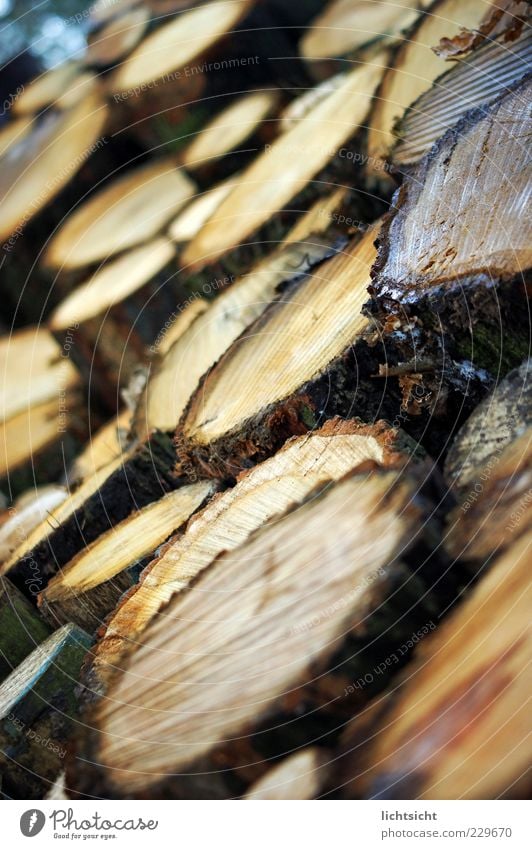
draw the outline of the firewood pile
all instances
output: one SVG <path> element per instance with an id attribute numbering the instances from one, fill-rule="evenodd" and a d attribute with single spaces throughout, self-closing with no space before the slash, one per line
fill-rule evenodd
<path id="1" fill-rule="evenodd" d="M 529 3 L 515 0 L 329 0 L 189 0 L 97 0 L 85 54 L 42 74 L 19 93 L 0 132 L 1 331 L 0 439 L 0 791 L 5 798 L 380 799 L 524 798 L 531 792 L 528 690 L 532 476 L 529 290 L 532 247 L 528 202 L 532 37 Z"/>

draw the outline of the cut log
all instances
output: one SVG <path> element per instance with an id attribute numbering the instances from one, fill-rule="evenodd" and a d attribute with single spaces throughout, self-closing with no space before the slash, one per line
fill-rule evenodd
<path id="1" fill-rule="evenodd" d="M 367 144 L 368 161 L 367 170 L 372 174 L 383 176 L 383 166 L 395 141 L 393 127 L 403 116 L 406 109 L 424 92 L 430 89 L 433 83 L 448 68 L 444 59 L 436 55 L 432 48 L 445 36 L 451 35 L 461 27 L 476 28 L 486 12 L 486 0 L 470 0 L 466 3 L 461 0 L 435 0 L 419 18 L 397 52 L 381 83 L 370 120 Z"/>
<path id="2" fill-rule="evenodd" d="M 71 485 L 86 480 L 101 469 L 126 452 L 126 445 L 131 419 L 131 412 L 128 408 L 113 417 L 95 433 L 90 433 L 88 442 L 84 449 L 75 459 L 69 471 L 68 479 Z"/>
<path id="3" fill-rule="evenodd" d="M 170 439 L 162 434 L 155 434 L 150 440 L 129 450 L 86 480 L 50 516 L 46 522 L 36 528 L 0 569 L 0 574 L 6 574 L 25 594 L 34 598 L 44 589 L 49 579 L 81 550 L 123 519 L 176 487 L 180 483 L 170 470 L 175 458 Z"/>
<path id="4" fill-rule="evenodd" d="M 414 666 L 406 668 L 402 685 L 393 693 L 376 703 L 373 711 L 355 721 L 344 742 L 344 756 L 335 771 L 332 794 L 348 798 L 405 799 L 476 799 L 525 798 L 530 791 L 528 768 L 531 757 L 526 669 L 530 653 L 530 548 L 532 536 L 529 532 L 501 557 L 463 605 L 432 635 L 423 642 Z"/>
<path id="5" fill-rule="evenodd" d="M 373 272 L 372 302 L 368 307 L 381 329 L 378 339 L 390 355 L 387 361 L 405 363 L 404 407 L 430 408 L 434 417 L 448 416 L 454 387 L 464 415 L 484 394 L 491 378 L 520 364 L 529 352 L 529 315 L 525 279 L 532 262 L 530 224 L 523 218 L 528 192 L 525 145 L 529 130 L 528 102 L 531 83 L 522 83 L 485 110 L 469 112 L 455 128 L 447 133 L 411 172 L 394 198 L 394 211 L 381 231 L 379 257 Z M 396 345 L 395 361 L 391 353 L 391 344 Z M 422 363 L 429 364 L 423 375 Z"/>
<path id="6" fill-rule="evenodd" d="M 198 193 L 195 197 L 176 218 L 169 227 L 168 234 L 172 240 L 178 244 L 182 244 L 192 240 L 199 232 L 205 223 L 211 216 L 236 183 L 237 177 L 233 176 L 202 193 Z"/>
<path id="7" fill-rule="evenodd" d="M 95 647 L 91 666 L 84 681 L 91 692 L 104 692 L 128 647 L 142 642 L 142 635 L 148 625 L 174 594 L 183 590 L 223 551 L 233 551 L 261 526 L 272 522 L 276 516 L 305 499 L 317 485 L 339 478 L 365 462 L 387 467 L 403 467 L 418 456 L 414 445 L 404 435 L 380 423 L 372 427 L 338 419 L 327 422 L 322 428 L 307 436 L 294 437 L 276 455 L 243 475 L 233 488 L 217 496 L 189 525 L 185 534 L 174 541 L 146 569 L 137 588 L 125 597 L 111 618 L 101 638 Z"/>
<path id="8" fill-rule="evenodd" d="M 528 427 L 519 437 L 491 457 L 470 490 L 463 493 L 459 504 L 450 515 L 445 546 L 452 556 L 468 562 L 474 575 L 490 567 L 494 557 L 530 528 L 532 515 L 532 427 Z"/>
<path id="9" fill-rule="evenodd" d="M 92 32 L 87 38 L 88 46 L 83 58 L 85 63 L 89 65 L 94 65 L 100 68 L 108 68 L 121 60 L 135 48 L 141 39 L 148 24 L 148 10 L 143 6 L 137 6 L 119 17 L 110 21 L 96 31 Z"/>
<path id="10" fill-rule="evenodd" d="M 85 282 L 79 286 L 59 305 L 50 318 L 49 327 L 63 348 L 68 345 L 69 354 L 76 363 L 93 395 L 110 410 L 117 410 L 120 398 L 119 389 L 128 385 L 138 365 L 146 360 L 146 349 L 153 341 L 185 293 L 176 277 L 174 265 L 175 247 L 166 237 L 160 237 L 134 249 L 103 265 Z"/>
<path id="11" fill-rule="evenodd" d="M 82 660 L 91 643 L 88 637 L 81 629 L 68 625 L 53 634 L 27 657 L 0 686 L 0 768 L 2 772 L 2 792 L 12 798 L 25 799 L 41 798 L 54 782 L 64 763 L 67 742 L 78 708 L 75 687 Z"/>
<path id="12" fill-rule="evenodd" d="M 532 427 L 532 387 L 530 383 L 530 375 L 532 371 L 532 361 L 526 360 L 520 367 L 510 372 L 478 406 L 457 434 L 448 452 L 445 463 L 445 477 L 447 484 L 462 496 L 483 478 L 496 465 L 503 450 Z"/>
<path id="13" fill-rule="evenodd" d="M 446 131 L 453 127 L 468 109 L 486 107 L 504 94 L 506 90 L 522 79 L 529 70 L 532 57 L 532 33 L 528 27 L 519 38 L 508 47 L 503 37 L 486 43 L 465 59 L 457 63 L 434 81 L 433 86 L 414 102 L 406 111 L 402 119 L 394 129 L 394 135 L 399 139 L 390 156 L 395 169 L 400 171 L 418 161 Z"/>
<path id="14" fill-rule="evenodd" d="M 2 212 L 0 218 L 0 238 L 6 240 L 7 250 L 12 250 L 16 243 L 17 232 L 60 191 L 97 147 L 106 121 L 108 107 L 95 94 L 82 100 L 77 106 L 62 113 L 50 114 L 44 117 L 20 143 L 10 149 L 5 160 L 0 181 L 0 197 L 2 201 Z"/>
<path id="15" fill-rule="evenodd" d="M 73 94 L 73 100 L 69 103 L 62 99 L 66 91 L 72 91 L 72 86 L 76 86 L 78 80 L 82 74 L 82 64 L 78 61 L 70 61 L 59 64 L 37 77 L 33 82 L 26 86 L 21 94 L 13 104 L 13 113 L 17 115 L 33 115 L 40 112 L 48 107 L 59 108 L 59 109 L 75 105 L 76 100 Z M 79 91 L 78 101 L 84 94 Z"/>
<path id="16" fill-rule="evenodd" d="M 82 551 L 57 574 L 39 596 L 38 603 L 47 621 L 54 626 L 73 622 L 93 634 L 103 623 L 118 601 L 122 594 L 136 583 L 143 563 L 163 543 L 186 522 L 214 491 L 213 483 L 201 482 L 180 488 L 147 505 L 108 531 Z"/>
<path id="17" fill-rule="evenodd" d="M 89 265 L 147 241 L 154 237 L 172 217 L 194 194 L 195 186 L 175 165 L 173 158 L 164 158 L 135 168 L 104 188 L 71 215 L 50 243 L 44 258 L 46 264 L 57 269 L 74 269 Z"/>
<path id="18" fill-rule="evenodd" d="M 266 772 L 273 760 L 319 740 L 321 745 L 330 745 L 361 702 L 358 691 L 348 692 L 347 685 L 364 673 L 373 659 L 403 641 L 412 631 L 436 616 L 445 594 L 445 569 L 434 550 L 439 533 L 431 499 L 423 495 L 421 483 L 427 472 L 418 475 L 411 473 L 361 471 L 314 495 L 302 506 L 260 532 L 237 551 L 221 555 L 188 591 L 178 595 L 152 624 L 107 693 L 89 715 L 67 772 L 69 784 L 82 794 L 128 798 L 225 798 L 241 795 Z"/>
<path id="19" fill-rule="evenodd" d="M 303 278 L 310 268 L 332 253 L 332 248 L 326 239 L 317 238 L 315 243 L 307 242 L 290 245 L 263 261 L 221 293 L 206 311 L 202 312 L 174 344 L 148 382 L 135 416 L 134 428 L 141 436 L 156 431 L 173 432 L 201 378 L 212 367 L 231 344 L 268 306 L 278 296 L 280 287 L 291 281 Z"/>
<path id="20" fill-rule="evenodd" d="M 199 177 L 210 185 L 216 180 L 226 177 L 247 164 L 258 151 L 274 138 L 276 127 L 275 115 L 280 102 L 280 91 L 276 89 L 251 91 L 239 97 L 219 113 L 201 129 L 187 147 L 182 157 L 182 163 L 195 177 Z"/>
<path id="21" fill-rule="evenodd" d="M 307 89 L 301 94 L 289 103 L 282 112 L 280 118 L 280 132 L 286 132 L 296 127 L 303 118 L 311 113 L 313 109 L 335 91 L 344 83 L 348 73 L 347 70 L 332 76 L 315 86 Z"/>
<path id="22" fill-rule="evenodd" d="M 275 302 L 227 352 L 202 382 L 176 432 L 177 453 L 183 468 L 191 465 L 210 475 L 230 478 L 276 451 L 288 437 L 306 432 L 333 415 L 358 416 L 368 422 L 387 414 L 393 419 L 399 408 L 397 394 L 389 387 L 386 397 L 379 382 L 372 378 L 378 368 L 362 339 L 372 325 L 359 311 L 366 299 L 371 267 L 376 255 L 374 243 L 377 230 L 371 229 L 361 237 L 354 238 L 346 249 L 311 273 L 307 280 Z M 236 386 L 247 386 L 246 392 L 234 391 Z"/>
<path id="23" fill-rule="evenodd" d="M 286 235 L 286 227 L 294 223 L 294 210 L 307 208 L 318 196 L 339 185 L 351 187 L 356 184 L 357 171 L 353 164 L 353 148 L 368 114 L 375 90 L 382 76 L 387 60 L 387 53 L 383 52 L 357 67 L 347 75 L 342 85 L 321 102 L 291 130 L 283 134 L 244 171 L 238 184 L 221 204 L 196 237 L 184 250 L 181 259 L 188 271 L 193 273 L 210 266 L 218 270 L 220 265 L 234 271 L 234 266 L 242 268 L 273 239 L 277 241 Z M 353 204 L 353 216 L 364 221 L 375 216 L 375 207 L 365 192 L 358 192 Z M 282 213 L 290 205 L 289 212 Z"/>
<path id="24" fill-rule="evenodd" d="M 418 17 L 422 7 L 429 4 L 420 0 L 399 0 L 393 4 L 382 0 L 336 0 L 327 5 L 324 11 L 315 18 L 301 41 L 300 52 L 309 65 L 311 72 L 319 77 L 329 73 L 336 63 L 332 60 L 352 58 L 375 41 L 393 42 L 400 38 L 402 32 L 413 24 Z"/>
<path id="25" fill-rule="evenodd" d="M 24 595 L 5 577 L 0 577 L 0 683 L 4 680 L 27 656 L 49 636 L 51 630 Z"/>
<path id="26" fill-rule="evenodd" d="M 309 747 L 289 756 L 273 767 L 249 789 L 244 798 L 248 800 L 309 800 L 317 798 L 320 794 L 321 789 L 326 783 L 330 769 L 331 753 L 326 749 L 321 749 L 317 747 Z"/>
<path id="27" fill-rule="evenodd" d="M 226 35 L 239 24 L 254 5 L 255 0 L 246 0 L 236 3 L 225 0 L 215 0 L 184 12 L 149 35 L 127 60 L 121 64 L 113 75 L 109 85 L 112 91 L 123 93 L 135 88 L 161 79 L 166 75 L 177 74 L 181 70 L 185 76 L 186 68 L 201 76 L 201 64 Z"/>
<path id="28" fill-rule="evenodd" d="M 345 187 L 339 187 L 320 198 L 302 215 L 298 218 L 283 240 L 282 246 L 308 241 L 322 236 L 331 237 L 336 233 L 341 237 L 358 230 L 360 223 L 348 214 L 350 206 L 350 190 Z"/>
<path id="29" fill-rule="evenodd" d="M 153 344 L 149 350 L 152 356 L 154 368 L 163 360 L 175 343 L 185 334 L 196 319 L 210 307 L 210 302 L 205 298 L 198 297 L 187 303 L 178 314 L 169 319 L 164 325 Z"/>
<path id="30" fill-rule="evenodd" d="M 0 419 L 6 420 L 32 407 L 54 399 L 58 399 L 60 394 L 70 391 L 81 385 L 80 376 L 76 369 L 48 331 L 42 328 L 30 327 L 13 333 L 0 339 Z"/>
<path id="31" fill-rule="evenodd" d="M 32 498 L 24 501 L 19 498 L 7 512 L 9 518 L 0 526 L 0 562 L 7 560 L 18 547 L 23 544 L 30 533 L 40 524 L 44 521 L 51 511 L 64 501 L 68 493 L 64 486 L 48 485 L 30 490 Z"/>
<path id="32" fill-rule="evenodd" d="M 10 501 L 25 490 L 43 484 L 64 479 L 68 466 L 86 439 L 87 431 L 87 412 L 80 394 L 75 392 L 60 394 L 52 400 L 37 404 L 30 404 L 21 412 L 0 423 L 0 487 L 8 493 Z"/>

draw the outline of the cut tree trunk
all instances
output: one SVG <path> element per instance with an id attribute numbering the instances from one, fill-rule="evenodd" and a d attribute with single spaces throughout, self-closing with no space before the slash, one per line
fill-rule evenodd
<path id="1" fill-rule="evenodd" d="M 94 433 L 89 433 L 88 441 L 82 452 L 74 460 L 69 470 L 68 479 L 71 486 L 86 480 L 108 464 L 126 452 L 126 446 L 131 420 L 131 412 L 128 408 L 113 416 L 107 423 Z"/>
<path id="2" fill-rule="evenodd" d="M 58 398 L 59 394 L 68 392 L 81 386 L 80 376 L 76 369 L 48 331 L 39 327 L 30 327 L 9 334 L 0 339 L 0 419 L 5 421 L 25 411 L 29 408 Z"/>
<path id="3" fill-rule="evenodd" d="M 174 432 L 181 417 L 202 376 L 208 372 L 229 347 L 276 298 L 282 297 L 281 288 L 290 282 L 303 279 L 310 269 L 322 261 L 334 251 L 333 246 L 327 238 L 317 237 L 315 241 L 299 242 L 281 249 L 257 264 L 248 274 L 241 277 L 218 296 L 210 306 L 195 319 L 170 349 L 149 380 L 136 412 L 133 428 L 142 437 L 154 431 Z"/>
<path id="4" fill-rule="evenodd" d="M 38 646 L 50 635 L 50 629 L 39 614 L 22 593 L 4 577 L 0 577 L 0 683 Z"/>
<path id="5" fill-rule="evenodd" d="M 18 118 L 9 118 L 7 122 L 0 127 L 0 157 L 12 149 L 27 136 L 33 126 L 33 116 L 25 116 Z"/>
<path id="6" fill-rule="evenodd" d="M 58 65 L 40 75 L 28 85 L 15 101 L 12 108 L 15 115 L 35 115 L 49 109 L 63 109 L 73 106 L 87 94 L 86 81 L 82 63 L 78 61 L 69 61 Z"/>
<path id="7" fill-rule="evenodd" d="M 317 798 L 320 794 L 322 788 L 326 785 L 330 769 L 331 754 L 329 750 L 316 747 L 309 747 L 289 756 L 273 767 L 261 778 L 251 786 L 244 798 L 248 800 L 309 800 Z"/>
<path id="8" fill-rule="evenodd" d="M 0 196 L 2 200 L 2 213 L 0 217 L 0 239 L 6 240 L 7 251 L 15 247 L 19 231 L 24 229 L 29 220 L 57 195 L 63 186 L 68 182 L 90 154 L 100 139 L 106 121 L 108 108 L 98 96 L 92 95 L 85 98 L 73 108 L 45 116 L 25 138 L 9 152 L 9 168 L 3 168 L 0 184 Z"/>
<path id="9" fill-rule="evenodd" d="M 232 3 L 225 0 L 215 0 L 179 14 L 168 22 L 163 19 L 163 23 L 141 43 L 129 58 L 118 67 L 109 81 L 109 91 L 122 94 L 141 86 L 155 82 L 173 74 L 177 80 L 188 77 L 184 70 L 192 68 L 198 76 L 202 76 L 201 64 L 208 58 L 214 59 L 224 46 L 224 39 L 243 21 L 255 4 L 255 0 L 245 0 L 241 3 Z M 185 97 L 187 92 L 185 84 Z"/>
<path id="10" fill-rule="evenodd" d="M 250 162 L 256 154 L 275 138 L 277 126 L 276 114 L 281 100 L 281 93 L 279 89 L 271 88 L 247 92 L 233 101 L 195 134 L 183 153 L 181 160 L 182 164 L 202 185 L 207 186 L 240 170 Z"/>
<path id="11" fill-rule="evenodd" d="M 148 149 L 166 144 L 176 151 L 182 148 L 189 133 L 200 128 L 232 97 L 237 96 L 250 87 L 272 85 L 284 90 L 293 78 L 300 81 L 307 78 L 297 55 L 297 46 L 288 31 L 279 26 L 275 15 L 266 4 L 250 0 L 236 3 L 225 0 L 214 0 L 183 11 L 170 19 L 164 15 L 152 17 L 151 31 L 131 55 L 107 77 L 107 90 L 115 106 L 113 113 L 115 131 L 136 135 Z"/>
<path id="12" fill-rule="evenodd" d="M 183 525 L 214 491 L 214 483 L 201 482 L 180 488 L 147 505 L 105 533 L 77 555 L 49 582 L 45 590 L 39 595 L 38 604 L 47 621 L 55 627 L 73 622 L 92 634 L 101 627 L 123 593 L 136 584 L 143 563 L 152 557 L 155 550 Z"/>
<path id="13" fill-rule="evenodd" d="M 198 234 L 205 223 L 215 211 L 221 202 L 229 193 L 237 181 L 238 177 L 234 175 L 204 192 L 198 192 L 196 196 L 172 222 L 168 230 L 169 237 L 180 246 L 190 241 Z"/>
<path id="14" fill-rule="evenodd" d="M 393 130 L 396 123 L 401 120 L 406 109 L 424 92 L 431 88 L 434 81 L 449 68 L 444 58 L 437 55 L 432 49 L 443 37 L 452 35 L 461 27 L 476 28 L 486 13 L 486 0 L 470 0 L 466 3 L 461 0 L 435 0 L 420 16 L 395 54 L 378 90 L 369 124 L 367 147 L 367 172 L 381 179 L 385 173 L 382 166 L 386 161 L 395 141 Z"/>
<path id="15" fill-rule="evenodd" d="M 360 171 L 354 163 L 360 133 L 369 112 L 374 92 L 382 76 L 389 56 L 383 51 L 348 73 L 342 85 L 322 101 L 291 130 L 283 134 L 241 174 L 239 182 L 220 205 L 196 237 L 185 249 L 181 257 L 183 268 L 189 274 L 197 274 L 202 281 L 226 270 L 233 273 L 244 269 L 274 241 L 280 241 L 294 222 L 295 215 L 305 209 L 319 196 L 338 186 L 357 187 L 357 175 Z M 370 221 L 384 208 L 362 189 L 354 194 L 352 216 L 359 221 Z"/>
<path id="16" fill-rule="evenodd" d="M 53 634 L 25 659 L 0 686 L 0 768 L 2 775 L 2 792 L 11 798 L 26 799 L 41 798 L 54 782 L 64 763 L 68 739 L 78 708 L 75 687 L 82 660 L 90 645 L 89 636 L 74 626 L 68 625 Z"/>
<path id="17" fill-rule="evenodd" d="M 487 41 L 464 60 L 457 63 L 435 80 L 432 87 L 418 98 L 406 111 L 403 117 L 394 129 L 394 135 L 398 140 L 390 154 L 390 158 L 395 170 L 400 172 L 419 161 L 422 157 L 445 132 L 453 127 L 465 113 L 473 108 L 486 107 L 497 99 L 529 72 L 532 55 L 532 33 L 528 27 L 515 42 L 508 44 L 504 36 L 500 36 L 496 41 Z"/>
<path id="18" fill-rule="evenodd" d="M 95 95 L 88 95 L 77 106 L 62 111 L 48 110 L 46 114 L 32 121 L 30 126 L 16 138 L 4 153 L 1 162 L 0 196 L 2 200 L 0 220 L 0 239 L 3 243 L 1 288 L 6 320 L 16 326 L 24 324 L 40 324 L 76 281 L 65 277 L 50 279 L 41 268 L 41 258 L 56 230 L 61 227 L 78 205 L 85 202 L 92 192 L 119 169 L 139 155 L 140 148 L 108 134 L 109 107 Z"/>
<path id="19" fill-rule="evenodd" d="M 376 42 L 393 43 L 399 39 L 403 31 L 411 26 L 418 18 L 421 8 L 429 4 L 423 0 L 401 0 L 393 4 L 380 0 L 336 0 L 328 4 L 324 10 L 315 18 L 302 39 L 300 46 L 301 55 L 306 61 L 313 76 L 320 78 L 327 77 L 336 70 L 343 68 L 364 49 Z"/>
<path id="20" fill-rule="evenodd" d="M 161 231 L 166 223 L 177 213 L 194 194 L 195 187 L 191 180 L 176 167 L 174 159 L 169 157 L 139 165 L 100 190 L 95 196 L 72 213 L 50 243 L 43 260 L 47 266 L 62 271 L 82 268 L 108 259 L 114 255 L 149 241 Z"/>
<path id="21" fill-rule="evenodd" d="M 191 466 L 208 475 L 229 478 L 274 453 L 288 437 L 309 431 L 334 415 L 357 416 L 368 422 L 387 415 L 392 419 L 399 410 L 398 391 L 393 389 L 393 379 L 385 387 L 373 377 L 378 371 L 376 355 L 370 352 L 363 338 L 372 325 L 359 311 L 366 299 L 371 267 L 376 255 L 374 244 L 377 230 L 371 229 L 361 237 L 354 238 L 346 249 L 311 273 L 308 279 L 276 301 L 226 353 L 200 384 L 176 432 L 176 448 L 181 470 Z M 235 386 L 248 386 L 245 393 L 233 391 Z"/>
<path id="22" fill-rule="evenodd" d="M 139 6 L 106 23 L 101 27 L 91 32 L 87 39 L 87 49 L 83 57 L 85 65 L 94 66 L 99 69 L 108 69 L 123 60 L 137 45 L 143 36 L 148 24 L 148 10 L 143 6 Z"/>
<path id="23" fill-rule="evenodd" d="M 501 557 L 463 605 L 432 635 L 424 641 L 414 665 L 406 668 L 402 684 L 393 692 L 375 703 L 373 709 L 354 722 L 344 741 L 342 758 L 337 758 L 331 794 L 345 798 L 404 799 L 475 799 L 526 798 L 531 789 L 528 769 L 531 756 L 526 668 L 530 653 L 530 548 L 532 537 L 530 533 L 517 542 Z"/>
<path id="24" fill-rule="evenodd" d="M 372 468 L 349 476 L 334 486 L 312 494 L 303 506 L 259 532 L 238 550 L 222 554 L 188 591 L 175 597 L 151 625 L 106 694 L 87 717 L 68 768 L 68 784 L 79 792 L 114 798 L 226 798 L 244 794 L 268 769 L 272 761 L 314 742 L 329 746 L 364 699 L 350 684 L 415 630 L 437 616 L 453 581 L 436 552 L 440 533 L 432 499 L 422 493 L 427 470 L 377 471 Z M 389 676 L 383 675 L 379 683 L 384 686 Z"/>
<path id="25" fill-rule="evenodd" d="M 146 352 L 180 301 L 185 297 L 185 291 L 177 278 L 174 263 L 176 246 L 164 236 L 132 250 L 105 264 L 74 290 L 56 309 L 50 318 L 49 327 L 62 347 L 68 346 L 69 355 L 77 365 L 92 396 L 107 409 L 114 411 L 120 406 L 120 389 L 127 386 L 139 366 L 146 362 Z"/>
<path id="26" fill-rule="evenodd" d="M 382 467 L 403 467 L 419 458 L 420 453 L 404 434 L 388 427 L 382 422 L 372 426 L 336 419 L 309 435 L 293 438 L 273 457 L 241 476 L 234 487 L 219 495 L 190 523 L 185 534 L 172 541 L 144 571 L 138 586 L 124 598 L 114 613 L 96 646 L 84 681 L 90 693 L 103 693 L 128 648 L 142 641 L 142 635 L 149 624 L 174 594 L 183 590 L 223 551 L 233 551 L 260 527 L 274 521 L 281 513 L 304 500 L 316 486 L 341 477 L 366 461 Z"/>
<path id="27" fill-rule="evenodd" d="M 529 317 L 526 281 L 532 261 L 530 225 L 520 215 L 527 198 L 526 141 L 529 132 L 528 105 L 530 82 L 517 86 L 489 108 L 468 113 L 454 129 L 448 132 L 414 168 L 394 198 L 394 210 L 381 231 L 379 256 L 373 271 L 372 299 L 367 310 L 379 323 L 378 344 L 387 350 L 389 362 L 403 364 L 405 374 L 402 382 L 405 408 L 430 409 L 433 417 L 446 417 L 452 426 L 452 398 L 459 398 L 463 414 L 480 400 L 493 377 L 519 365 L 529 352 Z"/>
<path id="28" fill-rule="evenodd" d="M 81 550 L 130 514 L 175 488 L 179 483 L 171 468 L 176 456 L 169 438 L 159 432 L 149 440 L 131 449 L 90 477 L 40 525 L 0 568 L 0 574 L 6 574 L 27 595 L 34 598 L 43 590 L 52 576 Z"/>

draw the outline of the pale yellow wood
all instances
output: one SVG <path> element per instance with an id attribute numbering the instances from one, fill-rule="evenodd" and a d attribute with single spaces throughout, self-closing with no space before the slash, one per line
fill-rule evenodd
<path id="1" fill-rule="evenodd" d="M 49 332 L 41 327 L 29 327 L 0 338 L 0 419 L 6 420 L 27 410 L 28 408 L 56 398 L 58 404 L 60 393 L 79 385 L 81 380 L 77 370 Z"/>
<path id="2" fill-rule="evenodd" d="M 133 513 L 119 524 L 112 528 L 83 550 L 50 580 L 41 597 L 49 605 L 73 594 L 81 596 L 102 583 L 111 579 L 123 570 L 149 554 L 166 540 L 175 530 L 179 528 L 214 490 L 213 482 L 199 482 L 173 491 Z"/>
<path id="3" fill-rule="evenodd" d="M 307 381 L 319 374 L 337 356 L 353 343 L 368 325 L 368 320 L 361 313 L 361 307 L 368 297 L 367 288 L 370 283 L 370 270 L 377 254 L 374 245 L 377 232 L 371 228 L 360 241 L 354 240 L 348 248 L 317 268 L 298 289 L 297 293 L 272 314 L 269 320 L 233 350 L 232 355 L 211 372 L 197 403 L 193 405 L 183 424 L 183 431 L 188 439 L 197 443 L 206 444 L 236 427 L 271 404 L 287 397 Z M 234 386 L 247 386 L 247 392 L 233 392 Z"/>
<path id="4" fill-rule="evenodd" d="M 207 166 L 214 160 L 241 146 L 246 147 L 245 140 L 272 115 L 279 100 L 279 92 L 275 90 L 259 90 L 244 95 L 232 103 L 203 128 L 191 142 L 183 155 L 183 163 L 191 171 Z"/>
<path id="5" fill-rule="evenodd" d="M 176 168 L 172 158 L 165 158 L 139 167 L 112 182 L 70 216 L 50 243 L 45 256 L 45 262 L 51 266 L 62 268 L 77 268 L 108 257 L 153 238 L 163 227 L 194 194 L 195 186 L 187 176 Z"/>
<path id="6" fill-rule="evenodd" d="M 221 204 L 193 241 L 185 249 L 182 256 L 183 263 L 200 266 L 214 261 L 228 251 L 249 240 L 258 229 L 281 209 L 311 181 L 355 134 L 358 126 L 364 123 L 375 91 L 387 62 L 387 52 L 375 56 L 366 64 L 356 68 L 348 74 L 342 85 L 322 101 L 291 130 L 283 134 L 243 172 L 239 183 Z"/>
<path id="7" fill-rule="evenodd" d="M 85 282 L 80 284 L 56 309 L 50 318 L 50 327 L 54 330 L 66 329 L 105 312 L 140 288 L 168 264 L 175 255 L 175 246 L 164 237 L 159 237 L 148 243 L 132 250 L 100 268 Z"/>
<path id="8" fill-rule="evenodd" d="M 112 91 L 123 92 L 146 83 L 157 80 L 165 75 L 180 70 L 184 75 L 188 67 L 222 37 L 233 29 L 252 6 L 255 0 L 215 0 L 197 8 L 183 12 L 148 36 L 137 49 L 115 72 L 109 85 Z"/>
<path id="9" fill-rule="evenodd" d="M 102 134 L 107 117 L 108 107 L 97 95 L 90 95 L 73 108 L 60 113 L 48 114 L 17 144 L 9 148 L 3 159 L 0 174 L 0 238 L 7 239 L 18 227 L 22 233 L 28 221 L 47 204 L 76 173 L 94 151 L 104 144 Z M 7 241 L 10 250 L 15 246 L 19 233 L 13 236 L 13 244 Z"/>
<path id="10" fill-rule="evenodd" d="M 356 0 L 337 0 L 326 5 L 325 10 L 312 21 L 301 41 L 300 51 L 303 57 L 310 60 L 340 57 L 353 52 L 374 40 L 381 39 L 393 40 L 398 38 L 401 31 L 411 25 L 416 19 L 419 7 L 429 3 L 418 0 Z"/>

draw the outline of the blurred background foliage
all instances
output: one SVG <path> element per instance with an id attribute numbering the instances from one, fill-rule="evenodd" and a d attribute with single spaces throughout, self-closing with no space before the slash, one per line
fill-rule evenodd
<path id="1" fill-rule="evenodd" d="M 31 53 L 31 58 L 27 57 L 30 62 L 32 57 L 41 68 L 51 67 L 67 58 L 74 56 L 84 48 L 86 42 L 85 37 L 88 25 L 88 14 L 82 15 L 90 9 L 91 2 L 86 0 L 24 0 L 0 0 L 0 67 L 20 58 L 23 53 Z"/>

